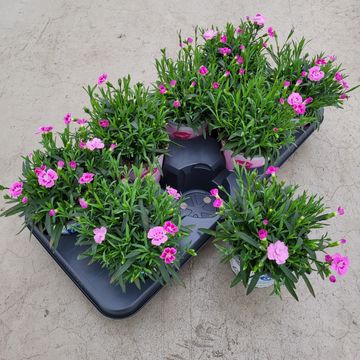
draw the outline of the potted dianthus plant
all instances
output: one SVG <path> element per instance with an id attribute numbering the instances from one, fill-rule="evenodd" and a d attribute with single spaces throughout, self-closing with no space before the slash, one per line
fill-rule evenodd
<path id="1" fill-rule="evenodd" d="M 206 65 L 202 61 L 200 46 L 197 43 L 197 32 L 194 37 L 189 37 L 186 39 L 179 38 L 181 50 L 179 50 L 177 59 L 173 60 L 166 55 L 165 49 L 162 50 L 162 57 L 156 60 L 156 66 L 158 78 L 155 84 L 155 96 L 166 105 L 168 110 L 166 114 L 167 122 L 166 128 L 169 133 L 171 138 L 176 139 L 187 140 L 201 135 L 206 136 L 207 128 L 207 123 L 212 115 L 203 101 L 207 100 L 206 93 L 215 93 L 219 86 L 215 72 L 211 65 Z"/>
<path id="2" fill-rule="evenodd" d="M 105 75 L 98 80 L 96 85 L 87 87 L 87 91 L 90 101 L 90 106 L 84 109 L 90 118 L 86 125 L 88 132 L 87 147 L 92 148 L 99 146 L 104 146 L 111 149 L 115 157 L 121 157 L 123 165 L 130 168 L 134 165 L 138 167 L 142 166 L 144 175 L 151 172 L 158 182 L 160 180 L 162 163 L 164 155 L 167 151 L 170 139 L 165 128 L 166 122 L 166 106 L 155 97 L 149 95 L 149 90 L 140 83 L 131 86 L 130 76 L 118 80 L 116 86 L 109 82 Z"/>
<path id="3" fill-rule="evenodd" d="M 235 162 L 250 168 L 263 166 L 268 159 L 271 163 L 275 160 L 279 150 L 292 142 L 296 131 L 311 123 L 319 124 L 322 119 L 322 108 L 329 106 L 341 107 L 349 92 L 355 89 L 350 87 L 340 64 L 336 64 L 334 55 L 326 56 L 322 52 L 311 59 L 304 49 L 306 42 L 304 38 L 297 42 L 292 40 L 293 31 L 291 31 L 283 46 L 279 45 L 277 33 L 272 26 L 265 27 L 266 20 L 260 13 L 252 18 L 248 17 L 237 26 L 228 23 L 223 31 L 218 28 L 199 29 L 204 42 L 197 45 L 197 62 L 203 64 L 206 69 L 210 69 L 207 76 L 211 75 L 211 82 L 217 86 L 217 91 L 209 91 L 203 94 L 203 105 L 214 115 L 208 120 L 209 130 L 223 142 L 227 168 L 232 171 Z"/>
<path id="4" fill-rule="evenodd" d="M 121 175 L 119 160 L 114 158 L 110 149 L 99 148 L 91 150 L 86 148 L 86 142 L 82 141 L 86 131 L 83 127 L 83 119 L 74 119 L 68 113 L 64 118 L 66 127 L 59 135 L 59 139 L 55 138 L 54 127 L 49 125 L 40 127 L 38 132 L 42 138 L 40 142 L 44 148 L 35 151 L 24 157 L 22 176 L 8 187 L 2 186 L 1 190 L 8 190 L 4 197 L 11 206 L 0 214 L 2 216 L 9 216 L 17 214 L 23 217 L 25 225 L 31 228 L 36 226 L 44 233 L 49 234 L 51 246 L 56 247 L 60 238 L 61 234 L 72 232 L 75 219 L 87 206 L 87 194 L 93 183 L 99 177 L 111 179 L 118 179 Z M 80 123 L 81 127 L 77 132 L 70 132 L 69 126 L 74 121 Z M 55 143 L 60 139 L 60 144 Z"/>
<path id="5" fill-rule="evenodd" d="M 129 284 L 135 284 L 138 288 L 148 279 L 162 283 L 181 282 L 177 270 L 185 253 L 196 255 L 186 238 L 190 231 L 180 223 L 182 218 L 180 211 L 181 196 L 175 189 L 164 191 L 149 173 L 141 179 L 142 169 L 134 167 L 135 181 L 129 181 L 128 177 L 121 181 L 109 182 L 101 179 L 93 186 L 87 197 L 89 206 L 78 218 L 78 236 L 77 245 L 89 246 L 79 258 L 88 258 L 90 263 L 99 262 L 101 266 L 109 270 L 112 282 L 121 286 L 124 292 Z"/>
<path id="6" fill-rule="evenodd" d="M 300 279 L 304 281 L 312 295 L 315 296 L 309 277 L 314 272 L 318 273 L 323 279 L 328 277 L 331 282 L 335 282 L 337 275 L 342 276 L 346 274 L 349 266 L 349 259 L 333 249 L 338 246 L 345 243 L 345 239 L 333 240 L 326 234 L 318 235 L 319 230 L 326 226 L 326 222 L 335 216 L 344 214 L 344 210 L 341 206 L 335 211 L 329 212 L 325 206 L 322 199 L 314 195 L 310 195 L 305 191 L 297 195 L 298 185 L 287 185 L 282 181 L 278 181 L 275 174 L 278 168 L 274 167 L 269 167 L 266 172 L 270 177 L 259 180 L 256 171 L 247 171 L 243 168 L 236 167 L 236 171 L 238 190 L 234 198 L 221 199 L 219 189 L 212 189 L 211 194 L 214 200 L 213 205 L 218 208 L 218 213 L 222 219 L 218 224 L 216 230 L 207 232 L 213 234 L 215 244 L 222 255 L 222 260 L 230 263 L 236 275 L 232 281 L 231 287 L 242 282 L 248 294 L 256 287 L 263 287 L 273 285 L 273 292 L 279 296 L 283 285 L 297 301 L 296 286 Z M 312 233 L 316 228 L 316 234 Z"/>

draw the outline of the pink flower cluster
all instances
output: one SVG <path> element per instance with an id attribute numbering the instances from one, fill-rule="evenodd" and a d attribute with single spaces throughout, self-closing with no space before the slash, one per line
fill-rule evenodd
<path id="1" fill-rule="evenodd" d="M 51 133 L 53 131 L 54 127 L 50 125 L 47 125 L 39 127 L 37 134 L 44 134 Z"/>
<path id="2" fill-rule="evenodd" d="M 216 188 L 210 190 L 210 194 L 214 197 L 215 197 L 215 199 L 213 203 L 213 205 L 215 208 L 219 208 L 222 207 L 223 203 L 223 200 L 220 198 L 218 189 Z"/>
<path id="3" fill-rule="evenodd" d="M 264 25 L 266 20 L 264 16 L 258 13 L 258 14 L 255 15 L 252 19 L 252 20 L 255 24 L 259 26 L 263 26 Z"/>
<path id="4" fill-rule="evenodd" d="M 23 191 L 23 182 L 19 181 L 18 182 L 14 182 L 10 187 L 9 189 L 9 193 L 11 197 L 16 199 L 17 198 L 21 195 L 22 195 Z"/>
<path id="5" fill-rule="evenodd" d="M 279 168 L 280 167 L 271 166 L 266 170 L 266 174 L 273 176 L 276 176 L 274 175 L 278 172 Z"/>
<path id="6" fill-rule="evenodd" d="M 231 54 L 231 49 L 227 47 L 221 47 L 223 48 L 219 48 L 219 50 L 218 50 L 221 55 L 226 56 L 230 54 Z"/>
<path id="7" fill-rule="evenodd" d="M 93 229 L 94 237 L 94 239 L 97 244 L 101 244 L 105 239 L 107 231 L 107 228 L 103 226 L 103 227 Z"/>
<path id="8" fill-rule="evenodd" d="M 309 80 L 317 82 L 321 80 L 324 76 L 325 75 L 323 71 L 321 70 L 320 66 L 315 66 L 311 68 L 310 68 L 308 72 L 308 76 Z"/>
<path id="9" fill-rule="evenodd" d="M 104 144 L 101 139 L 97 138 L 93 138 L 92 140 L 88 140 L 86 143 L 86 148 L 91 151 L 94 151 L 96 149 L 103 149 L 105 145 Z"/>
<path id="10" fill-rule="evenodd" d="M 160 84 L 158 87 L 160 95 L 161 94 L 165 94 L 167 91 L 166 87 L 164 86 L 166 85 Z"/>
<path id="11" fill-rule="evenodd" d="M 180 199 L 181 195 L 177 190 L 169 186 L 167 186 L 166 189 L 167 193 L 175 199 L 178 200 Z"/>
<path id="12" fill-rule="evenodd" d="M 170 264 L 174 262 L 176 260 L 176 256 L 175 256 L 177 252 L 176 248 L 172 247 L 166 247 L 163 251 L 161 255 L 160 256 L 161 260 L 162 258 L 166 264 Z"/>
<path id="13" fill-rule="evenodd" d="M 312 102 L 314 100 L 310 97 L 308 98 L 303 101 L 303 99 L 301 95 L 297 92 L 292 92 L 287 99 L 288 104 L 292 106 L 296 114 L 301 115 L 305 114 L 306 110 L 306 105 Z"/>
<path id="14" fill-rule="evenodd" d="M 206 30 L 203 34 L 203 38 L 207 41 L 212 39 L 217 36 L 217 31 L 216 31 L 212 29 L 210 29 Z"/>
<path id="15" fill-rule="evenodd" d="M 204 76 L 207 74 L 208 74 L 209 71 L 206 66 L 202 65 L 201 65 L 199 69 L 199 73 Z"/>
<path id="16" fill-rule="evenodd" d="M 92 182 L 95 175 L 96 174 L 90 173 L 83 173 L 83 175 L 79 178 L 78 183 L 79 181 L 79 184 L 91 183 Z"/>
<path id="17" fill-rule="evenodd" d="M 164 243 L 168 240 L 168 234 L 169 234 L 173 236 L 179 231 L 178 227 L 173 223 L 170 221 L 166 221 L 163 226 L 156 226 L 152 228 L 148 231 L 147 237 L 152 240 L 151 241 L 152 245 L 159 246 Z"/>
<path id="18" fill-rule="evenodd" d="M 258 232 L 259 239 L 262 240 L 266 240 L 268 235 L 268 233 L 266 229 L 260 229 Z"/>
<path id="19" fill-rule="evenodd" d="M 279 265 L 281 265 L 285 263 L 289 256 L 288 249 L 287 245 L 283 242 L 279 240 L 274 243 L 269 244 L 268 248 L 267 249 L 267 258 L 270 260 L 275 260 L 275 262 Z"/>
<path id="20" fill-rule="evenodd" d="M 104 73 L 100 75 L 97 82 L 99 84 L 97 85 L 102 85 L 107 79 L 108 75 L 105 73 Z"/>
<path id="21" fill-rule="evenodd" d="M 100 121 L 99 119 L 99 124 L 102 128 L 106 128 L 109 127 L 110 124 L 109 120 L 105 119 L 101 119 Z"/>
<path id="22" fill-rule="evenodd" d="M 350 264 L 349 258 L 338 253 L 337 253 L 333 255 L 332 256 L 328 254 L 325 256 L 325 261 L 330 264 L 332 270 L 336 271 L 338 275 L 342 276 L 346 274 L 349 268 Z M 330 282 L 336 283 L 336 276 L 332 274 L 329 278 Z"/>
<path id="23" fill-rule="evenodd" d="M 37 176 L 39 185 L 40 185 L 46 188 L 50 188 L 54 186 L 57 179 L 58 179 L 58 175 L 55 170 L 49 169 L 47 171 L 45 165 L 43 165 L 39 168 L 35 168 L 35 172 Z"/>

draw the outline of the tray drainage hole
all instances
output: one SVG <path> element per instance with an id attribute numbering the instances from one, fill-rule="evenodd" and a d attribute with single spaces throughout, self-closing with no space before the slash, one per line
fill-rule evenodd
<path id="1" fill-rule="evenodd" d="M 203 200 L 205 204 L 210 204 L 211 202 L 211 198 L 207 196 L 203 198 Z"/>
<path id="2" fill-rule="evenodd" d="M 180 208 L 183 210 L 187 209 L 188 207 L 188 205 L 184 202 L 180 204 Z"/>

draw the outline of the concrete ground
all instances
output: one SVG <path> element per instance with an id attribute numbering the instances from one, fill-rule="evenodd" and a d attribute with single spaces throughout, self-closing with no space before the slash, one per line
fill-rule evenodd
<path id="1" fill-rule="evenodd" d="M 360 355 L 360 277 L 356 275 L 360 270 L 360 210 L 359 173 L 360 126 L 358 115 L 360 108 L 358 91 L 350 99 L 343 110 L 327 110 L 323 126 L 281 169 L 281 177 L 304 188 L 322 195 L 329 206 L 336 207 L 341 204 L 346 208 L 346 216 L 331 221 L 330 234 L 337 238 L 344 237 L 348 239 L 344 252 L 352 258 L 349 274 L 335 284 L 312 277 L 318 298 L 313 299 L 303 284 L 299 285 L 300 302 L 296 303 L 285 291 L 283 299 L 268 296 L 270 291 L 261 288 L 247 298 L 242 287 L 230 289 L 228 284 L 233 275 L 228 265 L 219 264 L 219 257 L 211 243 L 181 271 L 187 287 L 165 288 L 136 315 L 126 320 L 114 321 L 101 316 L 36 241 L 27 231 L 15 236 L 22 222 L 17 218 L 0 219 L 0 360 L 40 359 L 138 359 L 154 360 L 235 359 L 358 359 Z M 111 80 L 131 72 L 135 80 L 143 80 L 147 83 L 155 79 L 154 58 L 163 46 L 175 51 L 177 45 L 177 29 L 188 35 L 195 25 L 223 24 L 228 21 L 234 22 L 240 17 L 261 12 L 268 18 L 268 24 L 284 35 L 294 26 L 298 34 L 313 39 L 309 46 L 310 51 L 324 50 L 337 55 L 350 75 L 350 84 L 360 83 L 360 9 L 358 0 L 248 1 L 159 1 L 109 1 L 21 0 L 0 0 L 0 57 L 1 73 L 0 92 L 1 126 L 0 183 L 10 184 L 20 173 L 21 155 L 31 151 L 38 138 L 34 133 L 40 125 L 52 123 L 61 128 L 63 115 L 69 111 L 80 116 L 87 99 L 81 86 L 94 81 L 101 72 L 108 72 Z"/>

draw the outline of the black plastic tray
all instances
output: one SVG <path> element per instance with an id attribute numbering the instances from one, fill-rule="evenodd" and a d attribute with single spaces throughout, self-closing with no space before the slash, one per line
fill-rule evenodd
<path id="1" fill-rule="evenodd" d="M 193 225 L 189 238 L 193 249 L 198 250 L 205 244 L 209 237 L 198 230 L 201 228 L 214 228 L 218 218 L 212 205 L 204 202 L 204 198 L 209 196 L 209 190 L 215 186 L 223 185 L 231 195 L 235 191 L 236 185 L 234 173 L 225 170 L 225 161 L 220 149 L 220 145 L 215 139 L 210 137 L 206 139 L 199 137 L 184 141 L 179 140 L 176 144 L 171 144 L 168 156 L 164 159 L 162 186 L 170 185 L 183 193 L 186 197 L 187 208 L 183 210 L 185 216 L 183 220 L 184 225 Z M 161 289 L 161 284 L 148 280 L 139 291 L 135 286 L 128 286 L 125 294 L 120 287 L 110 284 L 108 271 L 101 268 L 99 264 L 88 265 L 88 260 L 77 260 L 78 255 L 85 249 L 75 245 L 75 235 L 63 235 L 55 252 L 49 246 L 49 238 L 38 229 L 34 227 L 33 234 L 64 271 L 84 294 L 103 315 L 113 318 L 122 318 L 127 317 L 135 313 Z M 316 127 L 313 123 L 297 133 L 295 143 L 282 151 L 275 165 L 280 167 L 313 132 Z M 181 266 L 188 260 L 190 256 L 185 256 L 182 261 Z M 259 169 L 259 175 L 264 176 L 264 169 Z"/>

